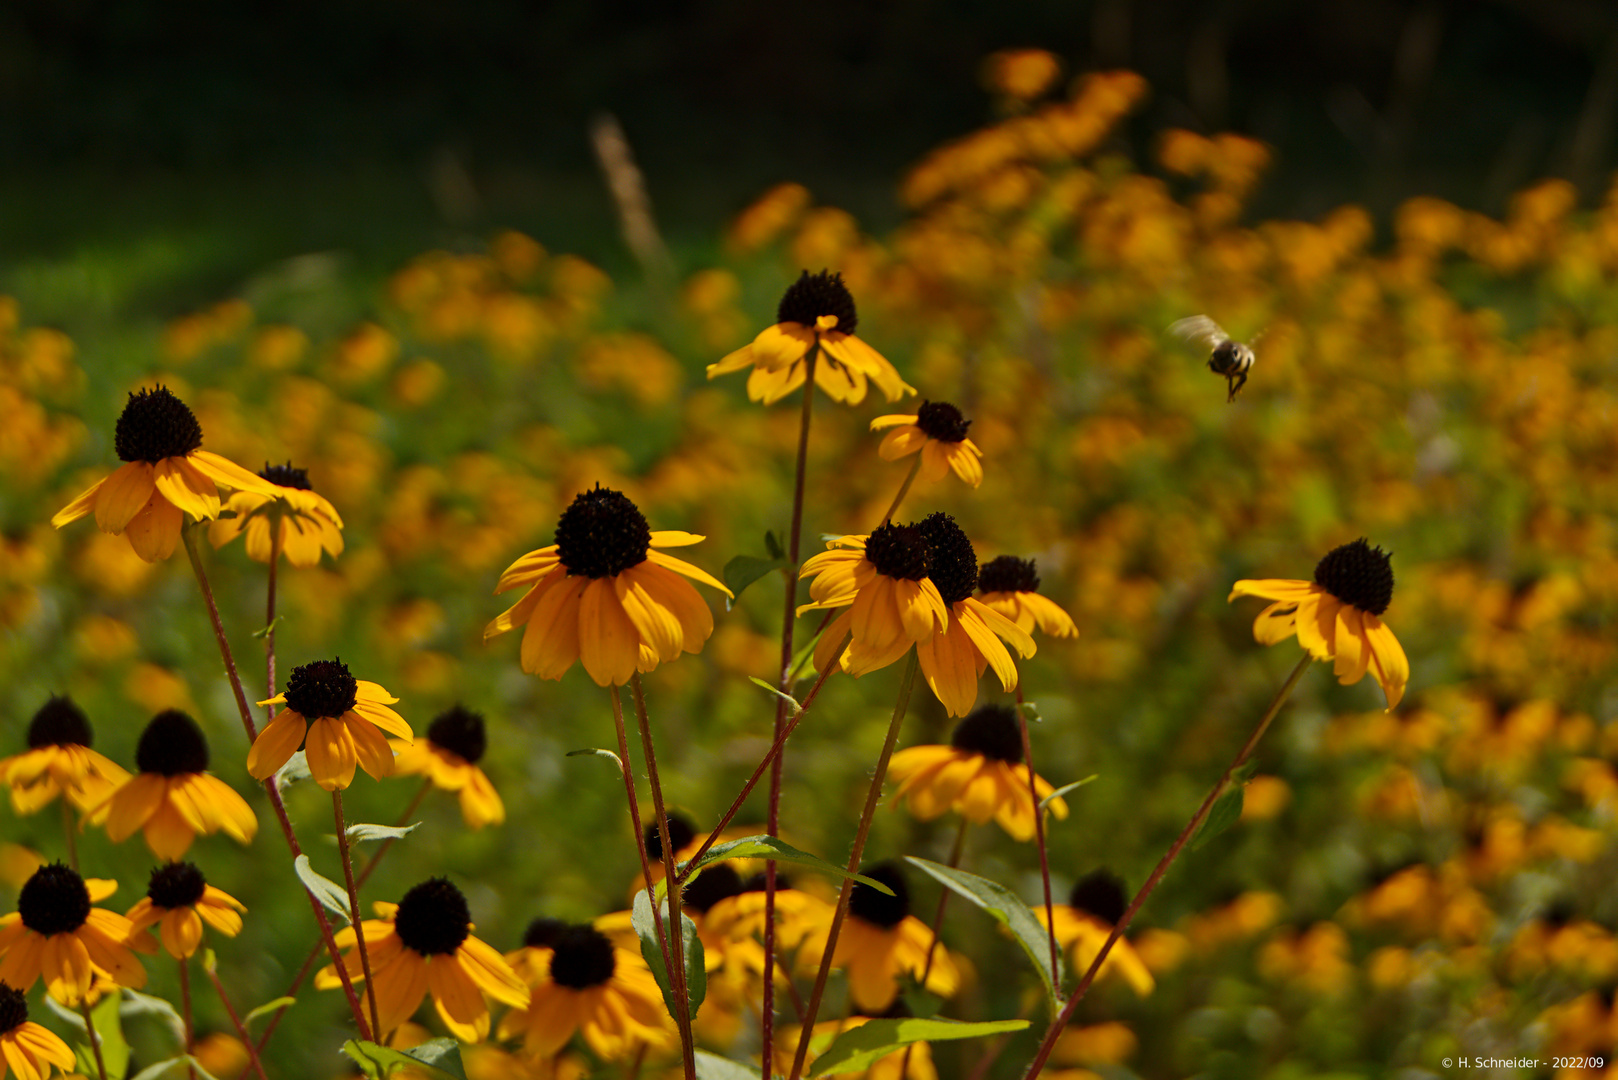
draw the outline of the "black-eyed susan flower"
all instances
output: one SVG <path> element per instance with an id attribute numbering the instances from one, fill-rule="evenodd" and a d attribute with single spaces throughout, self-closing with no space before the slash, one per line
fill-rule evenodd
<path id="1" fill-rule="evenodd" d="M 1088 970 L 1127 908 L 1128 902 L 1122 880 L 1105 869 L 1099 869 L 1083 877 L 1073 886 L 1068 905 L 1054 905 L 1052 913 L 1057 941 L 1062 948 L 1070 950 L 1073 967 L 1081 975 Z M 1098 977 L 1120 976 L 1143 998 L 1155 988 L 1153 976 L 1125 937 L 1120 936 L 1104 961 Z M 1042 924 L 1046 924 L 1045 908 L 1037 907 L 1034 913 Z"/>
<path id="2" fill-rule="evenodd" d="M 532 551 L 508 567 L 497 585 L 496 594 L 524 585 L 530 588 L 520 601 L 486 626 L 484 639 L 524 626 L 520 660 L 524 671 L 557 680 L 578 660 L 598 685 L 623 685 L 638 671 L 647 672 L 685 652 L 697 653 L 713 631 L 713 618 L 706 602 L 684 578 L 690 578 L 732 595 L 724 585 L 701 569 L 656 549 L 696 544 L 705 537 L 679 531 L 652 531 L 640 510 L 624 494 L 597 486 L 578 495 L 558 521 L 554 545 Z"/>
<path id="3" fill-rule="evenodd" d="M 983 564 L 979 569 L 978 584 L 982 602 L 1013 621 L 1024 631 L 1030 633 L 1036 628 L 1053 637 L 1077 637 L 1078 630 L 1073 620 L 1064 609 L 1038 592 L 1040 582 L 1034 560 L 1005 555 Z"/>
<path id="4" fill-rule="evenodd" d="M 247 556 L 256 561 L 269 563 L 272 551 L 278 549 L 293 566 L 302 568 L 318 565 L 323 550 L 335 559 L 344 549 L 341 518 L 329 501 L 311 489 L 306 470 L 288 464 L 267 466 L 257 474 L 273 488 L 275 493 L 243 490 L 233 493 L 224 506 L 236 516 L 216 519 L 209 528 L 209 538 L 215 549 L 244 533 Z M 271 544 L 278 530 L 278 543 Z"/>
<path id="5" fill-rule="evenodd" d="M 75 1058 L 72 1049 L 50 1030 L 29 1020 L 25 993 L 20 989 L 0 980 L 0 1080 L 4 1080 L 9 1069 L 20 1080 L 46 1080 L 53 1065 L 64 1072 L 74 1067 Z"/>
<path id="6" fill-rule="evenodd" d="M 595 1053 L 606 1062 L 631 1059 L 644 1046 L 660 1048 L 672 1042 L 674 1032 L 655 979 L 640 954 L 616 947 L 606 934 L 590 925 L 564 925 L 558 928 L 547 921 L 539 949 L 548 950 L 548 957 L 539 951 L 521 961 L 530 976 L 531 1001 L 503 1016 L 498 1029 L 500 1039 L 523 1038 L 528 1053 L 544 1058 L 556 1054 L 578 1032 Z"/>
<path id="7" fill-rule="evenodd" d="M 486 726 L 481 714 L 456 705 L 431 721 L 424 739 L 390 741 L 395 754 L 395 772 L 401 774 L 419 774 L 428 777 L 437 788 L 457 793 L 465 822 L 472 829 L 504 823 L 505 811 L 503 801 L 478 764 L 487 750 Z"/>
<path id="8" fill-rule="evenodd" d="M 149 563 L 166 558 L 175 550 L 186 513 L 198 521 L 216 519 L 220 511 L 219 486 L 274 496 L 273 485 L 219 455 L 200 449 L 204 435 L 192 411 L 164 386 L 132 392 L 115 428 L 115 451 L 125 464 L 64 507 L 51 520 L 57 529 L 93 512 L 102 532 L 125 535 L 138 556 Z"/>
<path id="9" fill-rule="evenodd" d="M 783 955 L 799 949 L 806 939 L 818 931 L 823 941 L 834 915 L 834 906 L 813 893 L 796 888 L 788 876 L 778 871 L 776 877 L 775 914 L 775 946 Z M 760 873 L 742 882 L 742 891 L 713 903 L 704 914 L 703 927 L 728 942 L 763 940 L 766 884 L 764 874 Z M 799 957 L 799 964 L 819 964 L 819 953 L 811 957 Z"/>
<path id="10" fill-rule="evenodd" d="M 222 781 L 208 773 L 209 749 L 201 730 L 191 717 L 178 710 L 167 710 L 152 718 L 137 744 L 136 761 L 140 772 L 107 797 L 106 824 L 109 838 L 120 843 L 138 829 L 142 829 L 150 849 L 161 859 L 172 861 L 184 856 L 198 833 L 209 834 L 222 831 L 241 843 L 249 843 L 257 832 L 256 816 L 242 797 Z"/>
<path id="11" fill-rule="evenodd" d="M 965 419 L 957 407 L 945 402 L 924 401 L 915 414 L 896 414 L 877 417 L 870 424 L 871 431 L 893 428 L 878 447 L 882 460 L 894 461 L 914 453 L 921 453 L 920 475 L 925 481 L 936 482 L 953 470 L 960 479 L 973 487 L 979 486 L 983 478 L 980 450 L 967 435 L 971 422 Z"/>
<path id="12" fill-rule="evenodd" d="M 226 936 L 235 937 L 242 928 L 241 914 L 247 909 L 232 896 L 207 883 L 201 871 L 190 862 L 171 862 L 152 871 L 147 894 L 126 913 L 131 925 L 129 944 L 139 952 L 156 952 L 157 944 L 146 931 L 156 926 L 163 947 L 174 959 L 188 959 L 201 944 L 204 921 Z"/>
<path id="13" fill-rule="evenodd" d="M 389 706 L 399 701 L 376 683 L 356 679 L 339 659 L 314 662 L 294 668 L 284 693 L 258 704 L 285 706 L 259 734 L 249 751 L 247 769 L 256 780 L 270 779 L 303 744 L 312 778 L 327 791 L 345 789 L 352 783 L 357 764 L 375 779 L 394 774 L 394 754 L 383 732 L 411 741 L 415 738 L 408 724 Z"/>
<path id="14" fill-rule="evenodd" d="M 708 378 L 751 368 L 747 390 L 751 400 L 771 404 L 799 389 L 805 381 L 810 350 L 819 348 L 814 368 L 816 385 L 834 400 L 851 405 L 859 404 L 866 396 L 869 382 L 874 382 L 890 402 L 916 392 L 876 350 L 854 334 L 858 323 L 854 301 L 840 275 L 825 270 L 812 276 L 805 270 L 784 295 L 778 307 L 777 323 L 765 329 L 750 343 L 707 367 Z"/>
<path id="15" fill-rule="evenodd" d="M 361 922 L 375 985 L 365 992 L 375 996 L 382 1032 L 389 1032 L 411 1018 L 430 989 L 437 1013 L 456 1038 L 472 1043 L 486 1038 L 491 1023 L 487 997 L 521 1009 L 529 1004 L 529 991 L 501 954 L 470 933 L 473 927 L 465 898 L 458 888 L 445 878 L 433 878 L 410 889 L 397 905 L 379 902 L 372 905 L 381 918 Z M 335 935 L 338 947 L 349 949 L 342 960 L 353 980 L 364 978 L 354 927 L 346 927 Z M 316 986 L 325 990 L 341 985 L 334 964 L 317 973 Z"/>
<path id="16" fill-rule="evenodd" d="M 85 714 L 67 696 L 53 696 L 34 714 L 27 735 L 28 752 L 0 760 L 0 781 L 10 788 L 12 805 L 17 815 L 33 814 L 62 794 L 94 823 L 105 816 L 105 808 L 99 809 L 112 790 L 128 779 L 128 772 L 91 748 L 92 728 Z"/>
<path id="17" fill-rule="evenodd" d="M 949 746 L 931 745 L 910 747 L 893 755 L 888 776 L 899 783 L 892 802 L 895 809 L 906 800 L 912 813 L 921 820 L 931 820 L 952 809 L 978 825 L 993 818 L 1014 838 L 1025 842 L 1035 836 L 1035 803 L 1030 793 L 1017 714 L 1012 708 L 992 705 L 977 708 L 956 726 Z M 1048 808 L 1059 818 L 1066 818 L 1068 809 L 1063 799 L 1052 799 Z M 1036 774 L 1035 787 L 1042 799 L 1052 793 L 1053 786 Z"/>
<path id="18" fill-rule="evenodd" d="M 926 536 L 917 526 L 888 523 L 868 534 L 843 536 L 828 541 L 828 550 L 813 556 L 804 563 L 800 577 L 815 577 L 810 586 L 811 602 L 798 608 L 798 615 L 810 610 L 848 607 L 825 629 L 815 650 L 814 661 L 818 670 L 828 670 L 845 635 L 853 635 L 841 662 L 844 671 L 857 676 L 885 667 L 902 657 L 911 646 L 945 630 L 949 613 L 937 587 L 930 578 L 931 550 Z"/>
<path id="19" fill-rule="evenodd" d="M 1369 670 L 1385 692 L 1389 711 L 1400 702 L 1409 678 L 1409 663 L 1398 640 L 1380 618 L 1390 604 L 1395 582 L 1389 555 L 1362 538 L 1332 550 L 1317 564 L 1312 582 L 1281 579 L 1240 580 L 1235 583 L 1229 597 L 1256 596 L 1274 601 L 1254 622 L 1254 637 L 1260 644 L 1273 645 L 1293 635 L 1316 660 L 1334 660 L 1334 672 L 1343 686 L 1358 682 Z"/>
<path id="20" fill-rule="evenodd" d="M 125 916 L 91 905 L 112 895 L 118 883 L 104 879 L 85 879 L 63 863 L 43 865 L 25 884 L 18 897 L 18 911 L 0 918 L 0 980 L 25 992 L 43 975 L 49 995 L 66 1005 L 77 1005 L 89 991 L 93 977 L 98 973 L 123 986 L 138 988 L 145 984 L 145 971 L 127 945 L 131 925 Z"/>
<path id="21" fill-rule="evenodd" d="M 1012 691 L 1018 684 L 1018 670 L 1001 639 L 1013 646 L 1024 657 L 1033 656 L 1036 647 L 1031 636 L 1007 618 L 971 596 L 977 585 L 978 562 L 970 541 L 949 515 L 936 512 L 916 525 L 927 541 L 931 552 L 929 574 L 951 616 L 941 632 L 916 643 L 922 675 L 951 716 L 965 716 L 975 704 L 979 679 L 986 668 L 992 668 L 1005 690 Z"/>
<path id="22" fill-rule="evenodd" d="M 860 872 L 892 889 L 892 896 L 859 882 L 854 885 L 847 915 L 836 944 L 833 965 L 846 968 L 850 994 L 857 1009 L 868 1015 L 880 1015 L 892 1005 L 899 991 L 899 978 L 908 972 L 919 981 L 926 970 L 925 990 L 948 999 L 960 984 L 959 968 L 941 943 L 934 948 L 934 932 L 910 913 L 910 900 L 905 876 L 896 864 L 884 862 Z M 799 958 L 800 970 L 807 968 L 806 956 L 820 959 L 827 934 L 818 931 L 811 936 Z M 928 950 L 932 951 L 931 968 L 928 972 Z"/>
<path id="23" fill-rule="evenodd" d="M 866 1080 L 937 1080 L 938 1075 L 928 1042 L 920 1041 L 875 1060 L 859 1072 L 827 1073 L 828 1077 L 862 1077 Z M 906 1018 L 912 1015 L 902 999 L 896 999 L 893 1006 L 880 1017 L 854 1016 L 817 1023 L 812 1031 L 810 1046 L 805 1062 L 805 1070 L 810 1070 L 815 1059 L 828 1048 L 837 1036 L 865 1025 L 872 1019 Z M 778 1036 L 775 1040 L 775 1072 L 780 1075 L 790 1075 L 802 1029 L 799 1024 L 784 1024 L 777 1027 Z"/>
<path id="24" fill-rule="evenodd" d="M 668 814 L 669 830 L 673 840 L 674 860 L 677 866 L 692 857 L 706 836 L 697 836 L 694 821 L 678 811 L 670 810 Z M 654 819 L 643 827 L 642 843 L 653 883 L 661 882 L 665 875 L 663 863 L 663 847 L 659 823 Z M 646 880 L 637 872 L 631 886 L 630 898 L 646 887 Z"/>

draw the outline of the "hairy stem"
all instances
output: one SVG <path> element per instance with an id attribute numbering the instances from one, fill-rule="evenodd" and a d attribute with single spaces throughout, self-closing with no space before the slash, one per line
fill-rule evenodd
<path id="1" fill-rule="evenodd" d="M 88 1041 L 91 1047 L 99 1076 L 99 1080 L 108 1080 L 108 1075 L 99 1034 L 94 1026 L 89 1005 L 85 999 L 81 997 L 78 1004 L 80 1013 L 85 1023 Z"/>
<path id="2" fill-rule="evenodd" d="M 616 684 L 608 687 L 613 711 L 619 758 L 626 791 L 626 799 L 642 874 L 651 904 L 655 931 L 665 966 L 672 980 L 673 968 L 669 942 L 662 914 L 662 905 L 656 903 L 650 863 L 646 850 L 645 837 L 629 755 L 620 690 Z M 665 849 L 671 846 L 666 826 L 659 826 L 665 830 L 659 834 Z M 677 887 L 677 882 L 669 888 L 672 893 Z"/>
<path id="3" fill-rule="evenodd" d="M 240 1041 L 248 1054 L 249 1064 L 241 1073 L 244 1078 L 249 1070 L 255 1071 L 261 1080 L 267 1080 L 258 1051 L 254 1045 L 245 1024 L 233 1006 L 216 971 L 205 965 L 204 970 L 208 975 Z"/>
<path id="4" fill-rule="evenodd" d="M 271 698 L 276 696 L 275 631 L 277 588 L 277 571 L 281 548 L 280 542 L 281 520 L 278 514 L 271 517 L 271 547 L 268 571 L 265 642 L 266 664 L 266 697 Z M 274 718 L 275 706 L 266 706 L 269 720 Z"/>
<path id="5" fill-rule="evenodd" d="M 1038 794 L 1024 699 L 1022 679 L 1020 671 L 1016 693 L 1016 705 L 1030 797 L 1033 805 L 1037 848 L 1040 863 L 1050 955 L 1052 979 L 1059 982 L 1059 952 L 1054 923 L 1054 911 L 1047 845 L 1044 824 L 1044 814 L 1040 807 L 1040 798 Z M 1061 987 L 1057 985 L 1056 989 L 1059 997 Z"/>
<path id="6" fill-rule="evenodd" d="M 76 825 L 72 809 L 65 791 L 61 795 L 61 813 L 69 865 L 76 873 L 79 869 L 79 864 L 76 840 Z"/>
<path id="7" fill-rule="evenodd" d="M 890 523 L 897 512 L 920 470 L 922 459 L 921 453 L 917 452 L 913 463 L 902 484 L 885 514 L 880 524 L 885 525 Z"/>
<path id="8" fill-rule="evenodd" d="M 379 992 L 373 977 L 362 923 L 363 919 L 352 862 L 340 788 L 332 791 L 334 818 L 338 845 L 349 903 L 351 920 L 355 931 L 357 950 L 360 956 L 362 972 L 366 982 L 372 1029 L 379 1040 L 387 1035 L 380 1027 L 378 998 Z"/>

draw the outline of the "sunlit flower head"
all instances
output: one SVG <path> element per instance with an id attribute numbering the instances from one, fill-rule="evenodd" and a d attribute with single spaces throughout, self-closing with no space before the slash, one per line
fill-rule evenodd
<path id="1" fill-rule="evenodd" d="M 1270 646 L 1296 634 L 1301 645 L 1317 660 L 1334 660 L 1334 672 L 1343 686 L 1357 683 L 1369 671 L 1385 691 L 1389 711 L 1400 703 L 1409 677 L 1409 663 L 1400 643 L 1380 618 L 1391 602 L 1395 582 L 1389 555 L 1362 538 L 1332 550 L 1317 564 L 1313 582 L 1281 579 L 1240 580 L 1235 583 L 1228 599 L 1249 595 L 1276 601 L 1259 614 L 1253 628 L 1256 641 Z"/>
<path id="2" fill-rule="evenodd" d="M 916 392 L 878 352 L 854 334 L 858 323 L 854 300 L 838 274 L 825 271 L 811 276 L 806 270 L 785 293 L 778 308 L 777 323 L 765 329 L 750 343 L 707 367 L 708 378 L 752 368 L 747 387 L 750 399 L 768 405 L 790 394 L 804 384 L 810 350 L 818 348 L 815 369 L 816 385 L 833 399 L 848 405 L 858 405 L 866 395 L 869 382 L 874 382 L 890 402 Z"/>
<path id="3" fill-rule="evenodd" d="M 29 1020 L 25 992 L 0 980 L 0 1080 L 4 1080 L 9 1069 L 20 1080 L 44 1080 L 50 1073 L 53 1065 L 65 1073 L 74 1067 L 75 1057 L 73 1051 L 62 1039 L 45 1027 Z"/>
<path id="4" fill-rule="evenodd" d="M 131 393 L 115 429 L 115 450 L 125 464 L 85 492 L 51 518 L 56 529 L 93 512 L 102 532 L 125 535 L 138 556 L 149 563 L 169 557 L 175 549 L 186 514 L 199 521 L 216 519 L 220 511 L 219 486 L 274 496 L 274 485 L 220 456 L 200 449 L 204 433 L 191 410 L 163 386 Z"/>
<path id="5" fill-rule="evenodd" d="M 910 899 L 906 879 L 897 864 L 884 862 L 861 870 L 862 874 L 892 889 L 892 896 L 858 882 L 853 887 L 848 914 L 836 943 L 833 964 L 846 969 L 850 994 L 857 1009 L 867 1015 L 882 1015 L 898 996 L 900 978 L 907 973 L 919 981 L 927 967 L 927 955 L 934 939 L 932 929 L 910 913 Z M 947 999 L 954 994 L 960 982 L 958 966 L 941 943 L 933 951 L 931 969 L 922 987 Z M 799 957 L 800 970 L 807 968 L 806 957 L 813 957 L 816 964 L 824 950 L 826 931 L 812 933 Z"/>
<path id="6" fill-rule="evenodd" d="M 973 487 L 979 486 L 983 478 L 980 450 L 966 434 L 972 422 L 965 419 L 957 407 L 945 402 L 923 401 L 916 414 L 879 416 L 870 423 L 870 431 L 892 428 L 880 444 L 879 453 L 883 460 L 894 461 L 918 451 L 921 455 L 920 477 L 932 483 L 940 480 L 952 469 L 962 481 Z"/>
<path id="7" fill-rule="evenodd" d="M 10 787 L 13 810 L 20 816 L 34 813 L 62 794 L 94 824 L 105 817 L 104 800 L 116 786 L 128 779 L 128 773 L 115 763 L 91 749 L 92 730 L 86 715 L 67 696 L 53 696 L 35 712 L 27 734 L 28 752 L 0 760 L 0 782 Z"/>
<path id="8" fill-rule="evenodd" d="M 114 894 L 118 883 L 104 879 L 85 879 L 63 863 L 43 865 L 19 891 L 16 912 L 0 917 L 0 981 L 25 992 L 43 975 L 48 993 L 59 1002 L 72 1006 L 84 999 L 97 973 L 122 986 L 138 988 L 145 984 L 146 972 L 127 945 L 131 924 L 125 916 L 92 905 Z"/>
<path id="9" fill-rule="evenodd" d="M 408 724 L 389 706 L 399 701 L 376 683 L 355 679 L 340 660 L 314 662 L 294 668 L 283 693 L 259 705 L 281 704 L 285 706 L 261 732 L 251 747 L 246 764 L 250 774 L 261 781 L 272 777 L 303 744 L 312 778 L 329 792 L 349 787 L 357 765 L 376 779 L 392 775 L 396 766 L 393 751 L 382 732 L 413 742 L 414 735 Z"/>
<path id="10" fill-rule="evenodd" d="M 656 549 L 696 544 L 705 537 L 678 531 L 652 531 L 640 510 L 624 494 L 598 486 L 580 493 L 559 519 L 554 544 L 531 552 L 508 567 L 497 585 L 496 593 L 527 585 L 525 596 L 485 628 L 484 639 L 524 626 L 520 660 L 524 671 L 557 680 L 578 660 L 598 685 L 623 685 L 638 671 L 647 672 L 685 652 L 697 653 L 713 631 L 713 618 L 706 602 L 684 578 L 690 578 L 732 595 L 724 585 L 701 569 Z"/>
<path id="11" fill-rule="evenodd" d="M 814 577 L 810 587 L 812 602 L 798 608 L 798 615 L 811 610 L 849 607 L 825 629 L 813 655 L 817 670 L 826 671 L 835 659 L 834 651 L 848 633 L 853 637 L 842 659 L 842 669 L 857 677 L 897 661 L 914 644 L 944 630 L 949 614 L 935 584 L 928 577 L 932 555 L 926 537 L 917 526 L 889 523 L 866 535 L 851 535 L 828 540 L 828 550 L 810 557 L 803 565 L 800 577 Z"/>
<path id="12" fill-rule="evenodd" d="M 274 496 L 262 491 L 236 491 L 224 506 L 236 516 L 216 519 L 209 528 L 209 539 L 216 549 L 245 532 L 247 556 L 256 561 L 268 563 L 274 546 L 297 568 L 317 566 L 323 550 L 335 559 L 344 549 L 341 518 L 328 500 L 311 489 L 306 470 L 292 467 L 289 461 L 286 465 L 267 465 L 257 474 L 274 489 Z M 272 545 L 275 530 L 279 530 L 279 541 Z"/>
<path id="13" fill-rule="evenodd" d="M 487 750 L 486 724 L 481 714 L 457 705 L 434 718 L 424 737 L 410 742 L 395 740 L 390 742 L 396 754 L 395 771 L 400 774 L 417 774 L 429 777 L 437 788 L 457 793 L 465 822 L 473 830 L 505 821 L 505 808 L 500 796 L 478 764 Z"/>
<path id="14" fill-rule="evenodd" d="M 183 960 L 191 956 L 201 943 L 204 921 L 227 937 L 235 937 L 242 928 L 241 914 L 247 909 L 230 895 L 207 883 L 201 871 L 190 862 L 171 862 L 152 871 L 147 894 L 126 913 L 131 925 L 130 945 L 140 952 L 155 952 L 158 944 L 146 931 L 156 926 L 162 946 L 172 957 Z"/>
<path id="15" fill-rule="evenodd" d="M 243 798 L 230 787 L 207 771 L 210 752 L 202 732 L 190 715 L 171 709 L 158 714 L 146 727 L 137 745 L 136 760 L 140 772 L 109 795 L 105 814 L 108 836 L 119 843 L 141 828 L 149 847 L 161 860 L 178 860 L 188 851 L 195 836 L 223 831 L 240 843 L 249 843 L 257 832 L 256 816 Z"/>
<path id="16" fill-rule="evenodd" d="M 899 784 L 893 800 L 894 809 L 907 800 L 911 812 L 920 820 L 931 820 L 952 809 L 979 825 L 993 818 L 1015 839 L 1025 841 L 1035 838 L 1035 803 L 1030 793 L 1019 724 L 1014 708 L 989 705 L 977 708 L 956 726 L 949 746 L 931 745 L 911 747 L 892 755 L 888 776 Z M 1036 774 L 1035 787 L 1041 799 L 1053 793 L 1054 787 Z M 1047 808 L 1059 818 L 1067 818 L 1068 806 L 1058 797 Z"/>
<path id="17" fill-rule="evenodd" d="M 784 955 L 799 949 L 808 937 L 818 931 L 823 942 L 834 914 L 834 906 L 815 894 L 795 887 L 791 878 L 778 870 L 776 877 L 775 916 L 775 941 L 777 950 Z M 732 943 L 750 941 L 763 942 L 766 879 L 762 872 L 742 881 L 740 891 L 720 899 L 708 907 L 704 914 L 703 929 Z M 813 956 L 800 955 L 799 964 L 818 964 L 822 956 L 816 951 Z M 761 961 L 763 954 L 761 948 L 757 953 Z"/>
<path id="18" fill-rule="evenodd" d="M 606 935 L 590 925 L 573 925 L 544 920 L 531 926 L 522 951 L 535 950 L 518 958 L 531 986 L 531 1002 L 503 1016 L 497 1032 L 501 1039 L 523 1038 L 527 1052 L 544 1058 L 555 1054 L 578 1032 L 595 1053 L 606 1062 L 632 1059 L 642 1046 L 661 1047 L 670 1043 L 674 1032 L 655 979 L 640 954 L 616 947 Z"/>
<path id="19" fill-rule="evenodd" d="M 1073 968 L 1081 976 L 1088 970 L 1129 904 L 1122 880 L 1104 868 L 1088 874 L 1073 886 L 1068 904 L 1053 905 L 1055 935 L 1060 946 L 1070 951 Z M 1156 981 L 1127 939 L 1120 936 L 1104 961 L 1098 977 L 1119 976 L 1143 997 L 1151 993 Z M 1047 923 L 1044 906 L 1036 906 L 1035 913 L 1042 924 Z"/>
<path id="20" fill-rule="evenodd" d="M 1053 637 L 1077 637 L 1078 630 L 1073 620 L 1064 609 L 1038 592 L 1040 581 L 1034 560 L 1002 555 L 979 567 L 978 585 L 982 602 L 1013 621 L 1024 631 L 1030 633 L 1036 628 Z"/>
<path id="21" fill-rule="evenodd" d="M 490 1025 L 488 997 L 520 1009 L 530 1004 L 528 988 L 498 952 L 473 935 L 469 910 L 462 892 L 445 878 L 433 878 L 410 889 L 397 905 L 379 902 L 372 905 L 381 918 L 361 922 L 375 986 L 366 989 L 367 996 L 374 994 L 382 1032 L 390 1032 L 412 1017 L 430 989 L 437 1013 L 457 1039 L 477 1043 L 487 1036 Z M 349 926 L 336 933 L 337 947 L 349 949 L 342 961 L 354 981 L 364 976 L 354 928 Z M 333 964 L 316 974 L 316 987 L 329 990 L 342 984 Z"/>

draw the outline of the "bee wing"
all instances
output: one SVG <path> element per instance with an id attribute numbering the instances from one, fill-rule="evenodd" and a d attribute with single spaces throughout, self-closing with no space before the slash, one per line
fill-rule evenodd
<path id="1" fill-rule="evenodd" d="M 1169 332 L 1189 342 L 1200 344 L 1212 349 L 1230 339 L 1220 326 L 1205 315 L 1197 315 L 1176 321 L 1168 328 Z"/>

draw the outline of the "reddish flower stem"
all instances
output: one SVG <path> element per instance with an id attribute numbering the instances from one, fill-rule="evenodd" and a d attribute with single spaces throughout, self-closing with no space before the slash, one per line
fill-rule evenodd
<path id="1" fill-rule="evenodd" d="M 271 698 L 276 696 L 275 631 L 277 588 L 277 571 L 280 554 L 280 516 L 276 515 L 271 517 L 271 548 L 268 572 L 266 624 L 266 697 Z M 268 720 L 273 720 L 276 706 L 266 706 Z"/>
<path id="2" fill-rule="evenodd" d="M 246 1026 L 232 1004 L 215 970 L 205 964 L 204 969 L 209 977 L 232 1024 L 249 1057 L 249 1064 L 241 1074 L 244 1078 L 250 1069 L 258 1074 L 260 1080 L 267 1080 L 258 1051 L 253 1044 Z M 280 1015 L 279 1009 L 276 1015 Z"/>
<path id="3" fill-rule="evenodd" d="M 1016 692 L 1016 706 L 1030 796 L 1033 805 L 1037 848 L 1040 864 L 1050 952 L 1051 974 L 1058 998 L 1060 997 L 1060 953 L 1054 926 L 1053 900 L 1043 813 L 1038 795 L 1028 726 L 1025 709 L 1022 679 L 1019 671 Z"/>
<path id="4" fill-rule="evenodd" d="M 188 958 L 177 958 L 181 997 L 181 1011 L 183 1022 L 184 1053 L 188 1056 L 192 1055 L 194 1044 L 194 1031 Z M 190 1080 L 195 1080 L 196 1073 L 194 1067 L 187 1063 L 187 1075 Z"/>
<path id="5" fill-rule="evenodd" d="M 922 462 L 922 457 L 919 451 L 911 467 L 879 525 L 889 524 L 901 505 L 919 472 Z"/>
<path id="6" fill-rule="evenodd" d="M 372 1028 L 379 1039 L 387 1037 L 380 1025 L 378 998 L 379 994 L 372 972 L 362 924 L 363 919 L 352 862 L 342 802 L 342 789 L 332 790 L 333 807 L 336 835 L 350 908 L 350 916 L 356 937 L 356 947 L 360 957 L 362 970 L 368 989 L 367 999 L 369 1003 Z"/>

